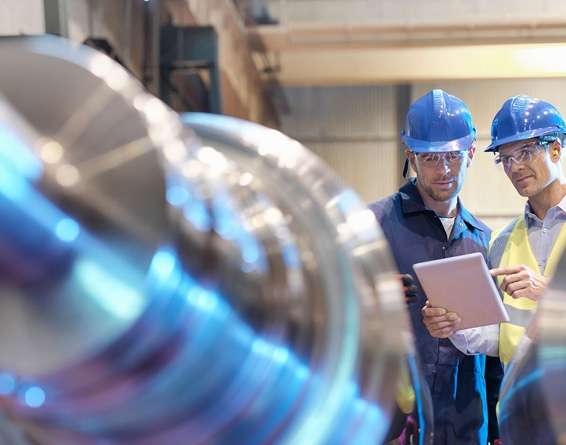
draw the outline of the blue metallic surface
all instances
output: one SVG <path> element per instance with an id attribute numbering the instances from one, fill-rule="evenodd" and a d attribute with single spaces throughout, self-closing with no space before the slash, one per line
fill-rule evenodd
<path id="1" fill-rule="evenodd" d="M 302 145 L 273 130 L 234 119 L 199 115 L 185 118 L 202 138 L 200 142 L 162 102 L 146 94 L 120 67 L 101 55 L 52 37 L 2 40 L 0 55 L 13 68 L 0 71 L 0 88 L 6 100 L 0 100 L 0 114 L 6 136 L 0 138 L 0 278 L 0 410 L 6 410 L 33 441 L 50 445 L 114 443 L 127 444 L 267 443 L 352 444 L 379 443 L 387 430 L 400 360 L 412 347 L 400 289 L 385 241 L 366 206 Z M 44 97 L 32 106 L 23 97 Z M 41 73 L 44 83 L 35 82 L 35 73 Z"/>
<path id="2" fill-rule="evenodd" d="M 200 285 L 184 272 L 173 250 L 159 249 L 154 256 L 145 278 L 131 279 L 136 273 L 113 251 L 109 251 L 73 219 L 46 200 L 25 178 L 2 162 L 3 181 L 0 191 L 0 207 L 4 217 L 0 229 L 3 245 L 11 252 L 19 254 L 26 267 L 5 272 L 4 278 L 18 278 L 18 286 L 40 284 L 45 286 L 48 280 L 64 278 L 82 298 L 89 297 L 111 316 L 131 321 L 141 316 L 144 301 L 150 301 L 146 313 L 158 313 L 161 319 L 180 346 L 172 360 L 164 360 L 155 343 L 149 351 L 151 333 L 146 330 L 142 364 L 136 347 L 121 351 L 122 357 L 111 365 L 138 374 L 140 365 L 153 367 L 155 374 L 146 379 L 135 378 L 136 394 L 119 396 L 108 394 L 111 404 L 98 403 L 93 399 L 103 398 L 103 393 L 92 394 L 88 386 L 81 385 L 70 392 L 25 378 L 12 388 L 8 384 L 3 386 L 16 395 L 16 399 L 34 411 L 31 415 L 71 430 L 99 437 L 121 434 L 134 422 L 141 422 L 143 434 L 154 434 L 153 441 L 169 440 L 178 433 L 197 443 L 204 440 L 219 443 L 264 443 L 288 422 L 301 399 L 324 383 L 285 347 L 276 345 L 263 339 L 237 317 L 219 294 Z M 387 417 L 380 407 L 360 399 L 359 389 L 352 383 L 337 394 L 341 408 L 332 419 L 332 424 L 340 425 L 339 432 L 363 416 L 359 430 L 327 443 L 339 443 L 357 437 L 361 444 L 382 433 Z M 154 424 L 183 415 L 191 420 L 182 423 L 175 432 L 156 433 Z M 99 374 L 99 386 L 106 380 L 112 391 L 126 384 L 121 376 Z M 244 234 L 228 236 L 239 241 L 245 263 L 259 261 L 256 253 L 250 259 Z M 223 215 L 218 223 L 234 232 L 233 222 L 222 222 Z M 77 419 L 73 415 L 73 405 L 83 406 Z M 327 412 L 319 411 L 320 423 L 328 422 Z M 175 403 L 155 406 L 161 401 L 175 398 Z M 316 417 L 311 416 L 312 428 L 318 428 Z M 96 408 L 92 412 L 87 408 L 94 404 Z M 219 234 L 228 235 L 221 228 Z"/>

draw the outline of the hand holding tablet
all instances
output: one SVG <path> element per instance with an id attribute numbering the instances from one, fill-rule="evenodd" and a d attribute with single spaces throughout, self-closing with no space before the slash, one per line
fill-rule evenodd
<path id="1" fill-rule="evenodd" d="M 427 296 L 431 306 L 444 308 L 451 312 L 455 312 L 461 320 L 458 330 L 510 321 L 497 289 L 481 253 L 470 254 L 414 264 L 413 268 Z"/>

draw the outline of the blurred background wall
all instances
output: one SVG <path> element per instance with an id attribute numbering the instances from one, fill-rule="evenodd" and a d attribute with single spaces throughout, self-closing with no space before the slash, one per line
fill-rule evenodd
<path id="1" fill-rule="evenodd" d="M 282 117 L 282 131 L 303 142 L 336 170 L 366 201 L 370 202 L 394 192 L 402 181 L 400 155 L 403 149 L 399 141 L 399 116 L 405 108 L 403 89 L 397 86 L 367 86 L 323 87 L 290 87 L 285 90 L 292 112 Z M 412 101 L 433 88 L 441 88 L 459 97 L 467 103 L 472 112 L 478 132 L 478 148 L 461 195 L 466 206 L 493 228 L 498 228 L 523 211 L 525 200 L 517 194 L 501 168 L 494 164 L 494 155 L 482 152 L 489 143 L 491 120 L 505 99 L 515 94 L 527 94 L 550 101 L 566 113 L 566 79 L 512 79 L 508 80 L 454 80 L 413 83 L 408 86 Z"/>
<path id="2" fill-rule="evenodd" d="M 108 40 L 115 55 L 152 91 L 157 93 L 164 76 L 160 56 L 164 50 L 160 30 L 164 26 L 190 27 L 207 26 L 214 30 L 217 41 L 218 86 L 190 64 L 183 67 L 197 73 L 201 88 L 210 92 L 216 88 L 221 102 L 221 112 L 275 127 L 304 143 L 339 173 L 368 203 L 394 192 L 402 181 L 402 148 L 398 138 L 408 104 L 431 88 L 442 88 L 466 101 L 473 113 L 478 131 L 478 150 L 462 195 L 465 205 L 495 229 L 522 211 L 524 200 L 518 197 L 501 170 L 494 166 L 492 157 L 480 149 L 488 144 L 491 119 L 506 97 L 525 93 L 550 101 L 566 112 L 566 3 L 547 0 L 473 0 L 212 0 L 4 0 L 0 2 L 0 35 L 35 34 L 51 31 L 81 42 L 93 37 Z M 178 111 L 203 111 L 190 98 L 195 96 L 194 85 L 181 79 L 178 97 L 170 102 Z"/>

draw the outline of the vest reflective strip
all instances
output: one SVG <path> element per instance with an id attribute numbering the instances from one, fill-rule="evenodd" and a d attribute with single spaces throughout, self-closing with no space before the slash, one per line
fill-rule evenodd
<path id="1" fill-rule="evenodd" d="M 506 310 L 509 316 L 509 323 L 514 325 L 521 326 L 526 328 L 529 324 L 535 313 L 535 310 L 522 309 L 512 306 L 509 304 L 504 304 Z"/>

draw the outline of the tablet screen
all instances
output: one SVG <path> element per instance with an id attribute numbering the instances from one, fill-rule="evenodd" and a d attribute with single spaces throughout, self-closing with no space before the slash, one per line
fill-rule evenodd
<path id="1" fill-rule="evenodd" d="M 429 301 L 432 306 L 443 307 L 458 314 L 462 321 L 460 329 L 475 327 L 510 321 L 497 288 L 490 274 L 482 254 L 478 252 L 470 254 L 414 264 L 413 268 Z"/>

